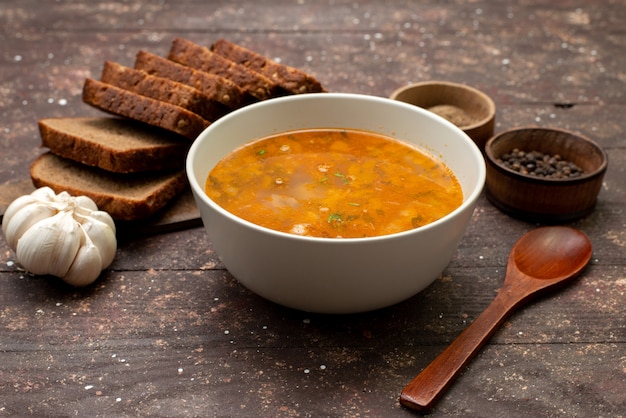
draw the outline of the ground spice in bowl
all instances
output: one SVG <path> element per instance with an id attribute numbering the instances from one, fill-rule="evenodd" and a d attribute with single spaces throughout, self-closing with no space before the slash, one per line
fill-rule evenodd
<path id="1" fill-rule="evenodd" d="M 472 139 L 482 151 L 486 142 L 494 134 L 496 107 L 492 99 L 484 93 L 472 87 L 463 84 L 444 81 L 425 81 L 402 86 L 391 94 L 390 98 L 423 108 L 446 119 L 461 129 Z"/>
<path id="2" fill-rule="evenodd" d="M 507 168 L 522 174 L 551 179 L 562 179 L 575 178 L 584 174 L 584 170 L 574 163 L 564 159 L 558 154 L 551 155 L 537 151 L 526 151 L 515 148 L 509 152 L 502 155 L 497 162 Z"/>

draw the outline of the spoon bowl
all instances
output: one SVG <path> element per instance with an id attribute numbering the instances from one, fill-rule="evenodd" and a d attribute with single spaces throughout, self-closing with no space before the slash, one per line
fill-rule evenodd
<path id="1" fill-rule="evenodd" d="M 591 245 L 588 238 L 581 232 L 572 228 L 562 227 L 547 227 L 533 230 L 523 236 L 515 245 L 510 255 L 508 268 L 516 270 L 534 279 L 551 280 L 561 281 L 568 278 L 572 278 L 586 266 L 591 256 Z M 580 250 L 589 247 L 589 252 Z M 536 286 L 542 282 L 535 282 Z"/>
<path id="2" fill-rule="evenodd" d="M 592 253 L 592 244 L 584 233 L 574 228 L 559 226 L 537 228 L 522 236 L 513 247 L 509 256 L 505 280 L 495 299 L 479 317 L 466 329 L 435 359 L 403 389 L 399 400 L 403 406 L 422 412 L 429 411 L 462 370 L 510 314 L 517 308 L 539 294 L 567 283 L 582 272 L 590 260 Z"/>

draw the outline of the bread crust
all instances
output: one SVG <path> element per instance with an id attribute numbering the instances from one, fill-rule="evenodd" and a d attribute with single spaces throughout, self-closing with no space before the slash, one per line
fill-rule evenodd
<path id="1" fill-rule="evenodd" d="M 134 68 L 144 71 L 151 75 L 170 79 L 197 89 L 207 96 L 223 104 L 227 107 L 232 110 L 236 109 L 251 103 L 257 100 L 229 79 L 213 74 L 200 71 L 146 51 L 140 50 L 137 54 L 135 59 Z"/>
<path id="2" fill-rule="evenodd" d="M 175 105 L 186 109 L 201 116 L 208 121 L 214 121 L 228 112 L 228 108 L 218 101 L 214 100 L 195 88 L 179 82 L 162 77 L 153 76 L 144 71 L 124 66 L 111 61 L 105 61 L 100 81 L 150 98 Z"/>
<path id="3" fill-rule="evenodd" d="M 166 171 L 160 172 L 125 174 L 114 173 L 81 164 L 74 161 L 56 156 L 50 152 L 46 152 L 37 158 L 30 166 L 30 175 L 35 187 L 41 187 L 48 186 L 58 193 L 65 191 L 75 196 L 82 195 L 92 198 L 100 210 L 108 212 L 115 220 L 132 221 L 146 219 L 163 207 L 185 188 L 187 181 L 184 170 Z"/>
<path id="4" fill-rule="evenodd" d="M 200 116 L 183 108 L 134 93 L 87 77 L 83 89 L 83 101 L 88 104 L 107 112 L 139 121 L 177 133 L 191 140 L 195 139 L 211 123 Z"/>
<path id="5" fill-rule="evenodd" d="M 168 59 L 193 68 L 229 79 L 246 91 L 251 95 L 259 100 L 264 100 L 283 95 L 289 94 L 277 84 L 265 76 L 251 69 L 223 57 L 213 52 L 208 48 L 182 38 L 175 38 L 172 43 L 171 48 L 168 55 Z"/>
<path id="6" fill-rule="evenodd" d="M 47 118 L 37 121 L 43 146 L 48 148 L 55 154 L 91 166 L 114 172 L 123 173 L 179 169 L 183 167 L 186 154 L 189 147 L 189 140 L 133 120 L 114 117 L 62 117 L 58 118 Z"/>
<path id="7" fill-rule="evenodd" d="M 211 51 L 230 60 L 260 73 L 272 80 L 281 87 L 293 94 L 312 93 L 324 92 L 326 91 L 320 82 L 312 76 L 296 68 L 285 65 L 274 61 L 256 52 L 239 45 L 233 43 L 225 39 L 218 39 L 211 47 Z"/>

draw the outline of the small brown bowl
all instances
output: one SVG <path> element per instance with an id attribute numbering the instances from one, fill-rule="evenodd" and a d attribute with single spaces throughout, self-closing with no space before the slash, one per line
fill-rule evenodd
<path id="1" fill-rule="evenodd" d="M 564 130 L 528 127 L 514 129 L 497 134 L 488 141 L 485 148 L 487 174 L 486 183 L 486 196 L 493 205 L 511 216 L 525 220 L 542 223 L 554 223 L 569 222 L 587 215 L 593 211 L 608 163 L 608 159 L 604 150 L 593 141 L 581 135 Z M 577 177 L 558 178 L 540 177 L 533 174 L 524 174 L 503 165 L 501 160 L 504 155 L 516 148 L 528 152 L 535 151 L 552 156 L 559 155 L 561 159 L 574 164 L 584 171 Z"/>
<path id="2" fill-rule="evenodd" d="M 438 114 L 456 125 L 472 138 L 482 151 L 486 142 L 494 134 L 496 107 L 491 98 L 481 91 L 466 85 L 442 81 L 431 81 L 412 84 L 398 89 L 389 98 L 412 104 Z"/>

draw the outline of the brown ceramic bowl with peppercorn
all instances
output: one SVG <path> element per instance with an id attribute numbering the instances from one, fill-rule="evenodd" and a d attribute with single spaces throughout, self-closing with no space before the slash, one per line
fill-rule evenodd
<path id="1" fill-rule="evenodd" d="M 572 221 L 585 216 L 593 211 L 608 163 L 606 154 L 600 146 L 590 139 L 566 130 L 544 128 L 526 127 L 514 129 L 497 134 L 488 141 L 485 147 L 485 154 L 487 171 L 486 186 L 486 196 L 497 208 L 514 217 L 540 223 L 560 223 Z"/>

